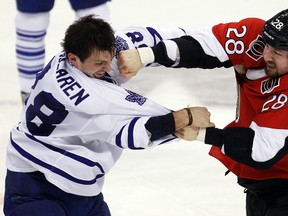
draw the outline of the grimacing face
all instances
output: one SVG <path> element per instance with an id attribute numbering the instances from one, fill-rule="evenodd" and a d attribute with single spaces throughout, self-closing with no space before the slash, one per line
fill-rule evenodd
<path id="1" fill-rule="evenodd" d="M 273 47 L 267 44 L 266 44 L 264 49 L 263 56 L 264 60 L 266 63 L 266 75 L 272 77 L 278 77 L 288 73 L 288 51 L 280 50 L 276 49 Z"/>
<path id="2" fill-rule="evenodd" d="M 71 53 L 68 53 L 68 58 L 69 60 L 72 64 L 74 66 L 84 73 L 90 77 L 101 79 L 105 76 L 105 72 L 111 71 L 111 62 L 113 58 L 113 55 L 107 51 L 102 51 L 94 50 L 90 56 L 82 62 L 81 61 L 77 56 Z"/>

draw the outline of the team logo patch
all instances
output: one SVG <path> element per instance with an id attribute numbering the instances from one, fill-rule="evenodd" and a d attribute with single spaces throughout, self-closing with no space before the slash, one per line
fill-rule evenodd
<path id="1" fill-rule="evenodd" d="M 258 35 L 257 39 L 251 42 L 250 46 L 249 44 L 249 48 L 246 52 L 246 54 L 252 58 L 253 60 L 257 61 L 263 56 L 263 52 L 265 45 L 264 41 L 262 37 L 263 36 Z"/>
<path id="2" fill-rule="evenodd" d="M 280 85 L 280 78 L 269 78 L 261 82 L 261 93 L 263 94 L 272 92 L 274 89 Z"/>
<path id="3" fill-rule="evenodd" d="M 138 94 L 128 90 L 126 90 L 129 94 L 125 99 L 130 102 L 137 103 L 141 106 L 146 102 L 147 98 L 144 97 Z"/>
<path id="4" fill-rule="evenodd" d="M 120 36 L 116 36 L 115 40 L 116 50 L 115 56 L 117 59 L 120 51 L 129 49 L 129 47 L 126 41 L 127 40 L 125 40 L 121 37 Z"/>

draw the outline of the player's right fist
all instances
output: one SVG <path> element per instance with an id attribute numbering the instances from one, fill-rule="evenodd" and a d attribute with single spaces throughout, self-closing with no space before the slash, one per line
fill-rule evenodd
<path id="1" fill-rule="evenodd" d="M 211 127 L 215 127 L 215 125 L 214 123 L 210 121 L 210 118 L 211 114 L 206 107 L 190 107 L 187 109 L 190 109 L 192 114 L 193 118 L 192 126 L 197 127 L 204 128 Z"/>
<path id="2" fill-rule="evenodd" d="M 137 74 L 137 73 L 143 66 L 142 62 L 141 62 L 139 54 L 137 50 L 124 50 L 120 52 L 118 58 L 118 63 L 117 61 L 119 71 L 121 76 L 126 77 L 124 78 L 129 78 Z"/>

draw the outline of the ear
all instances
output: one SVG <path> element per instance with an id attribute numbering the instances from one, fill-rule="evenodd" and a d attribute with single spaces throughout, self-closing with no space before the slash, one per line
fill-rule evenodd
<path id="1" fill-rule="evenodd" d="M 69 63 L 70 61 L 72 65 L 77 67 L 77 63 L 79 58 L 74 54 L 72 53 L 68 53 L 68 57 Z"/>

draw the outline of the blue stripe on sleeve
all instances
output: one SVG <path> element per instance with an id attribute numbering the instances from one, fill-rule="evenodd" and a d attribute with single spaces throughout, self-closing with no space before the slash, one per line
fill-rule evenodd
<path id="1" fill-rule="evenodd" d="M 115 140 L 116 138 L 115 142 L 116 140 L 116 145 L 121 148 L 123 148 L 123 146 L 121 144 L 121 138 L 123 131 L 123 130 L 125 126 L 126 125 L 124 125 L 116 136 Z"/>
<path id="2" fill-rule="evenodd" d="M 137 117 L 133 119 L 130 123 L 128 129 L 128 145 L 129 149 L 144 149 L 140 147 L 135 147 L 134 142 L 134 127 L 136 123 L 140 117 Z"/>
<path id="3" fill-rule="evenodd" d="M 138 119 L 140 119 L 140 117 L 137 117 L 133 119 L 132 120 L 129 125 L 128 128 L 128 148 L 131 149 L 135 150 L 138 149 L 145 149 L 141 147 L 135 147 L 134 142 L 134 127 Z M 123 131 L 126 125 L 124 125 L 120 130 L 118 134 L 117 134 L 115 139 L 116 143 L 116 145 L 122 148 L 123 148 L 121 141 L 121 136 L 122 138 Z"/>

